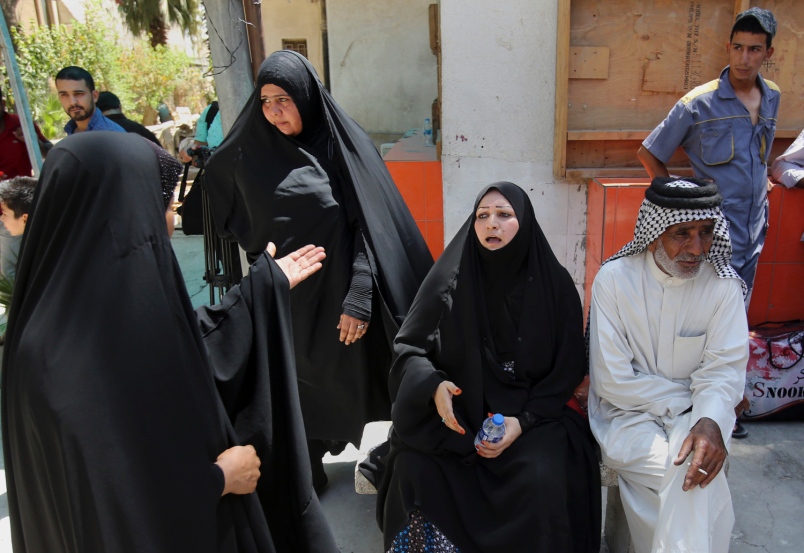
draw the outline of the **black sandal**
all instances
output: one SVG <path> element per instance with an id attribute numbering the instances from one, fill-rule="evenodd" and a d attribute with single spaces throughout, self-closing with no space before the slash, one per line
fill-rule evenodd
<path id="1" fill-rule="evenodd" d="M 748 431 L 740 422 L 736 422 L 732 434 L 732 438 L 737 439 L 745 439 L 748 435 Z"/>

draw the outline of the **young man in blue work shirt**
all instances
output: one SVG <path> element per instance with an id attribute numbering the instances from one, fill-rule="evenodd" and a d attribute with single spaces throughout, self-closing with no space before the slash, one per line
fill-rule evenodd
<path id="1" fill-rule="evenodd" d="M 669 176 L 666 163 L 680 145 L 690 159 L 695 176 L 714 180 L 724 198 L 721 208 L 730 224 L 729 229 L 733 248 L 732 265 L 748 287 L 747 308 L 760 254 L 764 243 L 768 213 L 768 161 L 775 132 L 781 93 L 777 85 L 759 75 L 760 68 L 773 54 L 772 40 L 776 32 L 776 20 L 770 11 L 753 7 L 737 15 L 727 47 L 729 64 L 717 79 L 696 88 L 679 100 L 662 123 L 646 138 L 637 154 L 652 179 L 659 176 Z"/>
<path id="2" fill-rule="evenodd" d="M 65 111 L 69 116 L 71 120 L 65 125 L 64 130 L 68 136 L 78 132 L 106 130 L 107 131 L 126 132 L 120 125 L 103 116 L 100 110 L 96 109 L 96 104 L 100 92 L 95 89 L 94 80 L 89 72 L 82 68 L 75 66 L 69 66 L 56 73 L 55 82 L 59 99 Z"/>

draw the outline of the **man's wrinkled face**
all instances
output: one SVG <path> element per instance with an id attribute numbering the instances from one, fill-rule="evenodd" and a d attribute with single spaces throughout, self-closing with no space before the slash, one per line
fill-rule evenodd
<path id="1" fill-rule="evenodd" d="M 78 81 L 66 79 L 61 79 L 56 81 L 56 85 L 59 99 L 65 111 L 74 122 L 83 121 L 89 119 L 94 112 L 95 106 L 99 93 L 97 90 L 90 91 L 86 81 L 82 80 Z"/>
<path id="2" fill-rule="evenodd" d="M 713 242 L 715 222 L 711 219 L 674 224 L 668 227 L 647 249 L 653 253 L 656 264 L 666 273 L 674 277 L 684 279 L 691 279 L 697 276 L 708 254 Z"/>

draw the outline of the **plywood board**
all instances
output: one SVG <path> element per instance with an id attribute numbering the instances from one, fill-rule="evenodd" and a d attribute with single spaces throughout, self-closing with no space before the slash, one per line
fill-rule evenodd
<path id="1" fill-rule="evenodd" d="M 615 168 L 630 167 L 642 169 L 642 165 L 636 157 L 636 153 L 642 142 L 637 140 L 625 140 L 621 141 L 601 140 L 597 141 L 581 141 L 569 142 L 567 146 L 567 158 L 566 163 L 567 169 L 588 168 Z M 668 163 L 668 167 L 681 167 L 690 165 L 682 150 L 678 150 L 671 158 Z"/>
<path id="2" fill-rule="evenodd" d="M 613 0 L 605 2 L 594 0 L 572 0 L 570 45 L 574 47 L 585 46 L 606 46 L 610 48 L 609 78 L 605 80 L 570 80 L 568 95 L 568 129 L 652 129 L 685 91 L 715 77 L 727 62 L 724 46 L 733 15 L 733 0 L 683 1 L 653 0 Z M 709 55 L 686 63 L 685 54 L 689 39 L 691 54 L 693 47 L 699 52 L 706 51 Z M 703 19 L 709 22 L 704 26 L 694 26 Z"/>
<path id="3" fill-rule="evenodd" d="M 569 79 L 604 79 L 608 78 L 609 61 L 609 48 L 605 47 L 571 47 L 569 59 Z"/>
<path id="4" fill-rule="evenodd" d="M 571 48 L 606 47 L 610 49 L 607 79 L 570 79 L 567 94 L 567 130 L 651 130 L 662 120 L 676 101 L 688 91 L 717 77 L 728 62 L 726 47 L 735 12 L 746 4 L 771 9 L 776 14 L 779 28 L 774 44 L 776 51 L 762 72 L 764 77 L 775 81 L 784 92 L 778 128 L 791 130 L 804 128 L 804 56 L 797 54 L 798 37 L 804 36 L 804 2 L 793 0 L 637 0 L 571 0 L 569 43 Z"/>

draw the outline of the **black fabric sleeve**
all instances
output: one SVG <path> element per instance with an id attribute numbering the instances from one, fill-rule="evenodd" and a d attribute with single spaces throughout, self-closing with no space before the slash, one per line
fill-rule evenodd
<path id="1" fill-rule="evenodd" d="M 373 277 L 367 254 L 367 248 L 361 232 L 357 231 L 355 239 L 355 257 L 352 268 L 352 276 L 349 290 L 343 304 L 343 310 L 345 314 L 363 321 L 370 321 L 371 315 Z"/>
<path id="2" fill-rule="evenodd" d="M 466 434 L 459 434 L 443 424 L 433 399 L 433 394 L 443 380 L 451 380 L 441 368 L 440 356 L 445 342 L 455 343 L 458 339 L 451 310 L 454 304 L 452 295 L 462 249 L 463 241 L 453 241 L 442 254 L 440 262 L 449 270 L 431 272 L 425 280 L 394 342 L 395 359 L 389 375 L 389 390 L 392 402 L 392 418 L 395 432 L 405 444 L 422 452 L 436 454 L 453 454 L 463 458 L 478 457 L 473 444 L 475 428 L 466 416 L 466 390 L 459 396 L 453 397 L 453 412 L 460 425 L 465 429 Z"/>
<path id="3" fill-rule="evenodd" d="M 220 490 L 219 495 L 223 495 L 225 488 L 225 475 L 222 468 L 216 463 L 212 463 L 210 467 L 211 475 L 213 480 L 216 484 L 218 489 Z"/>
<path id="4" fill-rule="evenodd" d="M 538 419 L 536 415 L 528 411 L 523 411 L 514 417 L 518 419 L 523 434 L 532 428 L 536 423 Z"/>
<path id="5" fill-rule="evenodd" d="M 556 335 L 555 353 L 552 362 L 552 370 L 532 388 L 528 398 L 523 407 L 523 411 L 532 412 L 538 419 L 558 419 L 562 414 L 564 405 L 570 400 L 575 389 L 583 379 L 587 368 L 583 332 L 583 312 L 578 294 L 571 292 L 576 289 L 569 275 L 565 270 L 561 277 L 561 288 L 557 295 L 557 305 L 555 321 Z"/>

